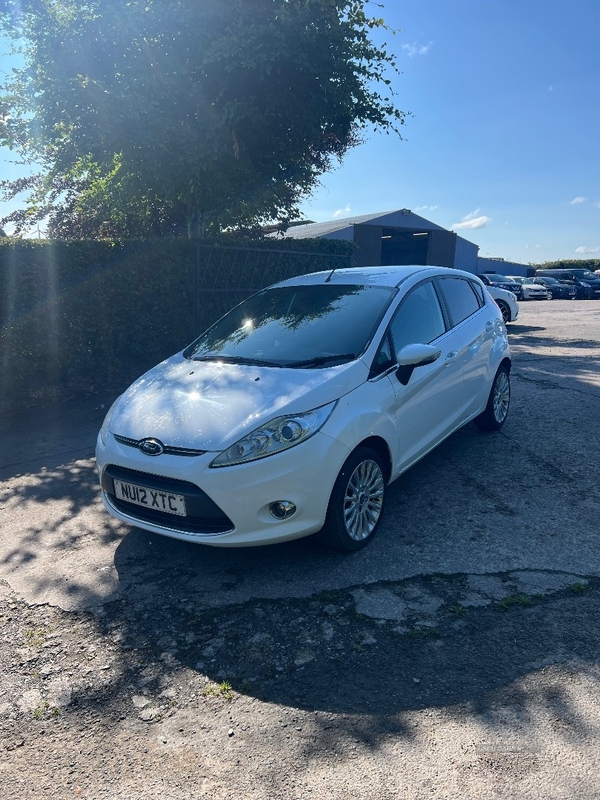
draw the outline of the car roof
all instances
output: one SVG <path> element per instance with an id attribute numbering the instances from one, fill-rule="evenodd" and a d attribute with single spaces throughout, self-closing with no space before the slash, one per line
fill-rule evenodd
<path id="1" fill-rule="evenodd" d="M 343 268 L 312 273 L 294 277 L 276 284 L 277 286 L 296 285 L 313 285 L 322 283 L 368 285 L 378 285 L 393 288 L 398 287 L 401 283 L 415 275 L 426 277 L 450 275 L 472 278 L 477 278 L 474 274 L 451 268 L 414 265 L 401 266 L 384 266 Z"/>

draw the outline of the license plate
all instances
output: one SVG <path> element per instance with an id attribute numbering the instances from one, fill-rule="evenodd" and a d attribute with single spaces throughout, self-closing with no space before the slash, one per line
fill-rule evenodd
<path id="1" fill-rule="evenodd" d="M 127 502 L 150 509 L 180 516 L 186 516 L 185 497 L 183 496 L 145 487 L 115 479 L 113 479 L 116 497 Z"/>

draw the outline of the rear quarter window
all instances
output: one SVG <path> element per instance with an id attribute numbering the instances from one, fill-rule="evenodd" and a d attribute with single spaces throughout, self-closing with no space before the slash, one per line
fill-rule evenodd
<path id="1" fill-rule="evenodd" d="M 470 280 L 470 284 L 478 299 L 480 307 L 485 306 L 485 300 L 484 289 L 480 284 Z"/>

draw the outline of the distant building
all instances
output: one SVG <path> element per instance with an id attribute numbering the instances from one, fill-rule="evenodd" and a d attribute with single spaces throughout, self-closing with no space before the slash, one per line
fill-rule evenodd
<path id="1" fill-rule="evenodd" d="M 288 229 L 284 236 L 295 239 L 308 238 L 331 238 L 354 242 L 357 246 L 353 259 L 353 266 L 399 265 L 413 264 L 455 267 L 476 273 L 478 246 L 466 240 L 407 209 L 401 209 L 395 211 L 357 216 L 320 223 L 301 225 Z"/>
<path id="2" fill-rule="evenodd" d="M 517 276 L 528 277 L 535 274 L 535 267 L 531 267 L 520 263 L 508 261 L 502 258 L 490 258 L 478 257 L 478 261 L 477 274 L 493 272 L 507 276 Z"/>
<path id="3" fill-rule="evenodd" d="M 356 246 L 352 262 L 356 266 L 400 265 L 413 264 L 452 267 L 476 274 L 485 271 L 493 271 L 494 267 L 481 267 L 479 262 L 494 260 L 478 258 L 479 246 L 406 209 L 399 210 L 364 215 L 318 223 L 296 224 L 285 232 L 284 237 L 298 239 L 321 238 L 337 239 L 353 242 Z M 519 270 L 510 274 L 527 274 Z M 528 268 L 524 265 L 515 265 L 524 270 Z"/>

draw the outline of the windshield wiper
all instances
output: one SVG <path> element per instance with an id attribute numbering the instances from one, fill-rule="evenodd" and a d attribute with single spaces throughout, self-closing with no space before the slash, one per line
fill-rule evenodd
<path id="1" fill-rule="evenodd" d="M 325 356 L 316 357 L 302 361 L 288 363 L 284 366 L 291 368 L 301 368 L 305 367 L 309 368 L 322 366 L 332 362 L 337 362 L 344 363 L 356 359 L 357 357 L 354 353 Z"/>
<path id="2" fill-rule="evenodd" d="M 280 363 L 240 356 L 222 355 L 197 355 L 191 360 L 198 361 L 209 361 L 222 362 L 230 364 L 250 365 L 255 366 L 276 367 L 280 367 L 284 366 Z"/>

